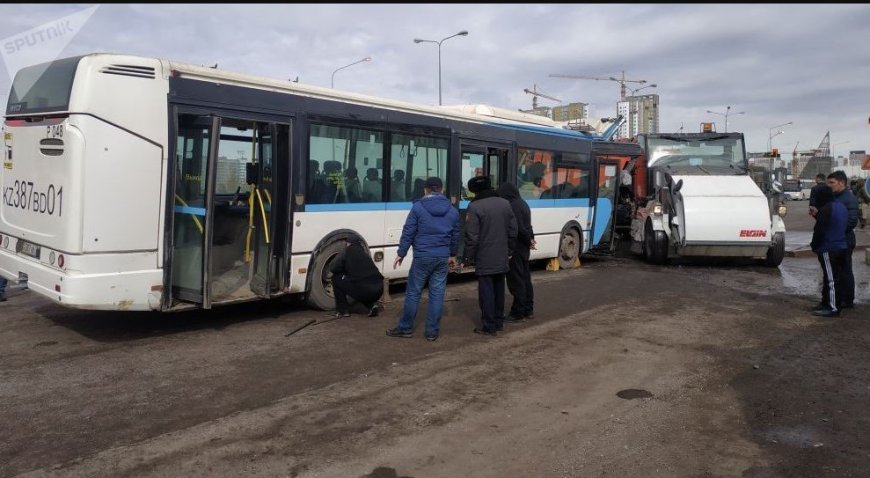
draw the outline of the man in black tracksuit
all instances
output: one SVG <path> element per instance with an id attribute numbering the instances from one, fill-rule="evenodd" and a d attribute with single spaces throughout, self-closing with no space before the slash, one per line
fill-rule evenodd
<path id="1" fill-rule="evenodd" d="M 826 317 L 836 317 L 840 315 L 840 308 L 843 300 L 839 297 L 844 285 L 844 271 L 848 250 L 846 235 L 848 216 L 847 208 L 840 202 L 835 200 L 831 188 L 825 186 L 818 189 L 816 206 L 818 210 L 815 217 L 816 221 L 810 246 L 813 251 L 817 253 L 823 273 L 822 297 L 820 303 L 812 309 L 814 315 Z"/>
<path id="2" fill-rule="evenodd" d="M 359 236 L 351 235 L 346 240 L 346 247 L 336 258 L 329 268 L 333 274 L 332 281 L 336 305 L 335 317 L 349 317 L 349 303 L 347 297 L 349 296 L 363 304 L 369 311 L 370 318 L 378 315 L 378 307 L 377 302 L 383 293 L 383 277 L 370 256 L 363 247 Z"/>
<path id="3" fill-rule="evenodd" d="M 465 259 L 473 261 L 478 279 L 478 295 L 482 316 L 482 327 L 473 329 L 475 333 L 493 336 L 503 328 L 504 312 L 504 295 L 505 275 L 509 269 L 509 259 L 512 255 L 517 236 L 517 222 L 508 200 L 498 197 L 487 176 L 477 176 L 468 181 L 468 190 L 476 195 L 466 211 L 465 238 Z"/>
<path id="4" fill-rule="evenodd" d="M 534 232 L 532 227 L 530 209 L 526 201 L 521 198 L 518 188 L 514 184 L 506 182 L 497 187 L 497 194 L 508 201 L 516 218 L 518 230 L 516 244 L 513 254 L 510 258 L 507 279 L 508 289 L 513 297 L 513 300 L 509 315 L 503 320 L 516 323 L 533 318 L 534 294 L 529 265 L 530 250 L 535 248 Z"/>

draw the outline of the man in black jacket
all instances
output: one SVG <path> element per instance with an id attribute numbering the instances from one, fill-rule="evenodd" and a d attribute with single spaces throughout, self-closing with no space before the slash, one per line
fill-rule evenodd
<path id="1" fill-rule="evenodd" d="M 378 307 L 377 302 L 383 293 L 383 277 L 371 258 L 362 245 L 360 236 L 352 235 L 346 238 L 346 247 L 336 258 L 329 268 L 333 274 L 332 281 L 336 307 L 335 317 L 350 317 L 348 296 L 362 303 L 369 311 L 369 317 L 378 316 Z"/>
<path id="2" fill-rule="evenodd" d="M 498 197 L 487 176 L 477 176 L 468 181 L 468 190 L 475 195 L 466 212 L 465 247 L 465 258 L 473 261 L 478 279 L 478 295 L 482 316 L 482 327 L 473 329 L 475 333 L 494 336 L 498 330 L 503 329 L 504 311 L 504 293 L 505 275 L 509 269 L 509 259 L 512 255 L 517 236 L 517 222 L 508 200 Z"/>
<path id="3" fill-rule="evenodd" d="M 520 195 L 518 188 L 512 183 L 505 182 L 498 187 L 497 194 L 509 202 L 517 222 L 518 233 L 515 247 L 509 261 L 509 270 L 507 274 L 507 287 L 514 299 L 509 314 L 504 320 L 508 322 L 516 323 L 533 318 L 534 294 L 529 266 L 530 250 L 535 248 L 534 233 L 531 222 L 530 208 L 526 202 Z"/>
<path id="4" fill-rule="evenodd" d="M 818 173 L 815 177 L 816 184 L 811 189 L 809 201 L 809 214 L 815 217 L 818 210 L 816 203 L 816 198 L 820 187 L 827 186 L 826 181 L 826 176 L 822 173 Z"/>

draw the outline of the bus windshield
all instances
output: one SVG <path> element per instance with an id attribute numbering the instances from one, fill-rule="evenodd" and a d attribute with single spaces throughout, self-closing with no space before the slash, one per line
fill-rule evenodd
<path id="1" fill-rule="evenodd" d="M 76 69 L 81 57 L 74 57 L 36 65 L 22 69 L 15 75 L 6 110 L 6 115 L 16 115 L 60 111 L 67 111 L 69 104 L 70 94 Z"/>
<path id="2" fill-rule="evenodd" d="M 723 136 L 704 139 L 689 139 L 683 140 L 678 137 L 649 137 L 648 144 L 649 166 L 666 167 L 670 172 L 686 175 L 700 175 L 723 174 L 723 170 L 733 171 L 733 174 L 745 174 L 747 170 L 747 163 L 744 153 L 743 143 L 741 139 L 731 136 Z"/>

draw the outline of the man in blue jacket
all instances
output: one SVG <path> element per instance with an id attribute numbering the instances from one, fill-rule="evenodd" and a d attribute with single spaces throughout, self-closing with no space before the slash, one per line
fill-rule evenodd
<path id="1" fill-rule="evenodd" d="M 847 185 L 849 180 L 846 175 L 841 169 L 833 172 L 827 176 L 827 184 L 833 192 L 834 198 L 845 206 L 848 214 L 846 233 L 847 248 L 844 267 L 842 274 L 842 289 L 838 292 L 839 308 L 853 308 L 855 289 L 854 276 L 852 268 L 852 253 L 856 245 L 856 237 L 853 229 L 858 225 L 859 208 L 857 199 Z"/>
<path id="2" fill-rule="evenodd" d="M 818 210 L 811 243 L 811 249 L 817 253 L 823 274 L 822 298 L 820 303 L 813 309 L 813 315 L 828 317 L 836 317 L 840 315 L 840 295 L 844 281 L 843 273 L 848 249 L 846 237 L 848 214 L 845 206 L 840 202 L 835 200 L 831 188 L 824 186 L 818 189 L 816 199 L 816 206 Z"/>
<path id="3" fill-rule="evenodd" d="M 458 212 L 443 193 L 443 183 L 439 177 L 429 177 L 424 183 L 424 196 L 414 203 L 404 225 L 396 258 L 393 265 L 394 270 L 401 264 L 409 249 L 413 247 L 413 260 L 409 273 L 402 316 L 397 326 L 385 332 L 388 336 L 395 337 L 411 338 L 418 307 L 423 287 L 429 283 L 429 301 L 427 313 L 425 337 L 428 341 L 438 340 L 448 271 L 456 266 L 456 258 L 460 230 Z"/>

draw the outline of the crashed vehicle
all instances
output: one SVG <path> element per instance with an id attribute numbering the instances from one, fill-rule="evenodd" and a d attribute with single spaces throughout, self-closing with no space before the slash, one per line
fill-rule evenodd
<path id="1" fill-rule="evenodd" d="M 635 203 L 630 228 L 633 252 L 640 253 L 651 263 L 662 264 L 674 257 L 735 257 L 755 259 L 768 266 L 776 267 L 782 262 L 785 250 L 785 228 L 783 218 L 787 211 L 782 194 L 782 185 L 772 180 L 772 191 L 762 191 L 749 175 L 743 133 L 717 133 L 708 129 L 701 133 L 640 134 L 637 140 L 643 151 L 631 171 Z"/>

